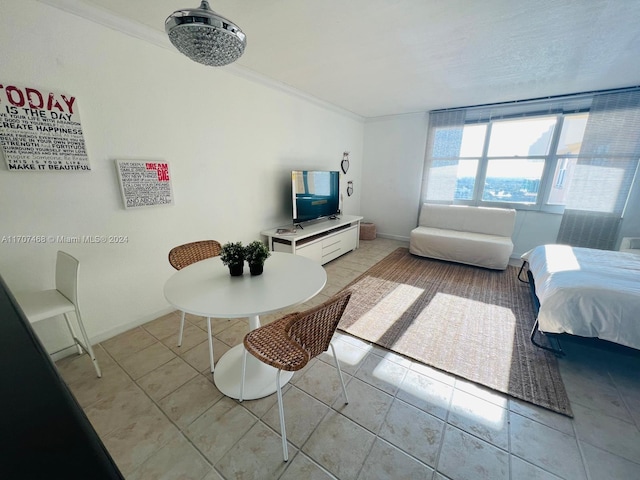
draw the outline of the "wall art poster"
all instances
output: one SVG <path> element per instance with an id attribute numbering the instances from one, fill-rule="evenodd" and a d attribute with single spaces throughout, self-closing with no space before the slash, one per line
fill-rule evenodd
<path id="1" fill-rule="evenodd" d="M 0 83 L 0 146 L 9 171 L 89 171 L 90 167 L 86 150 L 80 119 L 77 100 L 74 96 L 46 89 L 21 86 L 5 83 Z"/>
<path id="2" fill-rule="evenodd" d="M 161 205 L 170 205 L 174 203 L 171 183 L 169 166 L 168 162 L 150 161 L 116 160 L 116 166 L 125 208 L 134 208 Z"/>

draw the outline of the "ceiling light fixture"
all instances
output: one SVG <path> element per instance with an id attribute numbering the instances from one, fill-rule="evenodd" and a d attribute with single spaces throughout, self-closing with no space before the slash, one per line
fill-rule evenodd
<path id="1" fill-rule="evenodd" d="M 246 36 L 237 25 L 210 9 L 208 1 L 202 0 L 200 7 L 192 9 L 177 10 L 165 20 L 165 30 L 174 46 L 182 53 L 194 61 L 209 66 L 221 66 L 229 64 L 235 61 L 243 54 L 246 44 Z"/>

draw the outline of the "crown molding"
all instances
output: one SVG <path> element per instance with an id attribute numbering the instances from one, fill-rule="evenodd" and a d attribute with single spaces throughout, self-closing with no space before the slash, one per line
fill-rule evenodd
<path id="1" fill-rule="evenodd" d="M 330 110 L 357 121 L 364 123 L 365 117 L 318 98 L 284 83 L 265 76 L 250 69 L 236 63 L 223 67 L 221 67 L 236 75 L 261 84 L 272 89 L 281 91 L 287 94 L 301 99 L 325 109 Z"/>
<path id="2" fill-rule="evenodd" d="M 172 45 L 165 33 L 116 14 L 100 7 L 88 4 L 80 0 L 36 0 L 39 2 L 112 29 L 119 32 L 179 54 Z M 308 94 L 286 84 L 272 79 L 236 63 L 222 67 L 203 67 L 207 68 L 217 68 L 240 77 L 256 82 L 273 89 L 280 91 L 361 122 L 366 121 L 364 117 Z"/>
<path id="3" fill-rule="evenodd" d="M 64 11 L 82 18 L 102 25 L 122 33 L 167 49 L 173 48 L 167 36 L 162 32 L 142 24 L 115 14 L 103 8 L 85 3 L 80 0 L 36 0 L 42 3 Z"/>

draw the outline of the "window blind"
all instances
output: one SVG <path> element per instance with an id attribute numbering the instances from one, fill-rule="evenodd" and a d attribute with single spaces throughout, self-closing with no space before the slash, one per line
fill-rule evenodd
<path id="1" fill-rule="evenodd" d="M 558 242 L 589 248 L 613 249 L 616 243 L 619 226 L 638 168 L 638 159 L 640 155 L 640 91 L 626 91 L 628 92 L 603 94 L 594 96 L 581 147 L 575 167 L 558 236 Z"/>

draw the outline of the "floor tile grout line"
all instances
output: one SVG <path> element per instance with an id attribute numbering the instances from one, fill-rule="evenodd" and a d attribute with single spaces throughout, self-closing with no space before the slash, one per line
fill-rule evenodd
<path id="1" fill-rule="evenodd" d="M 386 419 L 390 412 L 394 402 L 397 401 L 405 404 L 415 408 L 426 414 L 432 416 L 438 420 L 442 420 L 416 406 L 404 401 L 396 396 L 398 392 L 393 396 L 388 408 L 385 414 L 384 419 L 376 434 L 376 438 L 392 446 L 400 451 L 420 464 L 432 469 L 434 476 L 436 471 L 436 465 L 432 466 L 403 449 L 399 446 L 386 439 L 380 435 L 380 431 L 386 420 Z M 437 459 L 433 462 L 437 464 Z M 444 425 L 443 430 L 444 432 Z"/>
<path id="2" fill-rule="evenodd" d="M 331 412 L 332 410 L 337 413 L 341 414 L 332 409 L 331 405 L 329 405 L 327 410 L 320 421 L 316 425 L 306 439 L 298 449 L 298 453 L 302 453 L 306 456 L 314 461 L 314 463 L 319 463 L 310 455 L 302 450 L 309 441 L 313 435 L 318 429 L 318 428 Z"/>
<path id="3" fill-rule="evenodd" d="M 508 478 L 513 480 L 513 460 L 514 456 L 512 452 L 512 429 L 511 416 L 512 412 L 510 408 L 511 402 L 509 398 L 507 398 L 507 405 L 506 409 L 507 421 L 507 440 L 508 456 L 509 463 L 508 461 L 509 474 Z"/>
<path id="4" fill-rule="evenodd" d="M 433 475 L 435 477 L 439 473 L 440 473 L 438 469 L 443 448 L 444 448 L 444 443 L 447 427 L 449 425 L 449 417 L 451 413 L 451 408 L 455 391 L 455 381 L 452 390 L 451 395 L 447 406 L 445 418 L 443 420 L 443 427 L 442 432 L 440 438 L 440 442 L 438 450 L 436 457 L 434 461 L 434 471 Z"/>
<path id="5" fill-rule="evenodd" d="M 328 410 L 321 420 L 312 431 L 305 442 L 300 448 L 300 452 L 302 452 L 303 447 L 309 440 L 320 424 L 329 414 L 331 410 L 357 425 L 370 433 L 374 436 L 374 441 L 365 458 L 368 458 L 373 448 L 376 439 L 379 439 L 392 446 L 419 463 L 428 467 L 431 468 L 430 466 L 401 448 L 380 436 L 379 433 L 384 423 L 384 419 L 383 421 L 378 429 L 378 432 L 373 432 L 367 427 L 354 420 L 335 408 L 333 406 L 341 394 L 340 392 L 329 406 L 319 399 L 315 399 L 328 406 Z M 352 380 L 356 379 L 381 392 L 391 397 L 391 402 L 390 402 L 384 417 L 386 418 L 396 397 L 381 389 L 369 383 L 355 375 L 360 369 L 365 359 L 374 352 L 368 352 L 366 356 L 361 360 L 360 364 L 355 370 L 353 375 L 344 373 L 350 377 L 346 383 L 345 381 L 347 389 Z M 335 369 L 335 366 L 329 364 L 320 358 L 318 360 Z M 314 398 L 311 394 L 294 385 L 292 387 L 297 388 Z M 364 463 L 362 464 L 358 473 L 363 469 Z M 408 403 L 399 399 L 397 400 L 403 403 Z M 405 375 L 408 373 L 408 367 Z M 412 405 L 412 407 L 420 409 Z M 423 412 L 430 415 L 428 412 Z"/>
<path id="6" fill-rule="evenodd" d="M 321 419 L 308 436 L 306 440 L 298 447 L 289 440 L 288 441 L 296 450 L 295 455 L 289 459 L 288 465 L 286 467 L 281 476 L 289 469 L 292 462 L 297 455 L 303 455 L 327 473 L 336 478 L 332 473 L 303 451 L 304 447 L 323 420 L 329 415 L 332 410 L 338 414 L 342 414 L 329 405 L 323 402 L 312 395 L 293 384 L 290 384 L 290 388 L 283 392 L 283 401 L 287 393 L 293 388 L 297 389 L 315 399 L 327 407 L 327 410 Z M 281 433 L 280 433 L 264 421 L 262 417 L 258 417 L 258 422 L 259 422 L 272 431 L 281 438 Z M 264 412 L 263 416 L 267 414 L 274 406 L 272 406 Z M 255 416 L 251 411 L 248 412 L 251 413 Z M 245 406 L 244 408 L 248 410 Z"/>
<path id="7" fill-rule="evenodd" d="M 443 447 L 444 435 L 444 431 L 448 425 L 469 435 L 481 441 L 485 442 L 510 456 L 511 455 L 510 446 L 510 430 L 508 430 L 508 443 L 507 450 L 499 446 L 484 438 L 479 437 L 475 434 L 462 429 L 453 424 L 449 423 L 449 416 L 451 412 L 451 407 L 453 400 L 453 395 L 456 389 L 468 394 L 478 399 L 483 400 L 483 398 L 473 393 L 467 392 L 458 388 L 454 385 L 451 385 L 452 389 L 452 393 L 447 405 L 445 419 L 442 419 L 419 407 L 397 397 L 398 392 L 401 390 L 399 386 L 395 393 L 392 396 L 392 400 L 386 413 L 385 414 L 385 418 L 391 408 L 393 401 L 397 400 L 403 403 L 411 406 L 439 420 L 443 421 L 443 433 L 441 438 L 439 449 L 436 460 L 436 466 L 439 459 L 440 454 Z M 387 394 L 389 393 L 373 385 L 358 377 L 354 373 L 353 377 L 382 392 Z M 393 360 L 387 359 L 373 351 L 369 351 L 367 356 L 374 355 L 382 359 L 393 362 Z M 505 412 L 508 418 L 511 412 L 509 408 L 500 406 Z M 420 463 L 425 464 L 422 461 L 412 456 L 410 453 L 400 449 L 404 453 L 420 462 Z M 434 378 L 416 371 L 416 373 L 427 376 L 433 380 L 449 385 Z M 376 436 L 376 437 L 388 443 L 384 438 L 379 436 L 378 432 L 373 432 Z M 409 367 L 405 367 L 406 369 L 404 377 L 406 378 L 406 376 L 411 369 Z M 365 361 L 366 357 L 360 362 L 362 364 Z M 357 372 L 362 367 L 360 365 L 356 371 Z M 370 431 L 370 430 L 362 425 L 358 424 L 359 425 Z M 434 468 L 434 472 L 437 472 L 435 465 Z M 393 443 L 389 443 L 397 448 Z M 419 362 L 422 365 L 426 365 Z M 518 413 L 514 412 L 512 413 L 516 414 Z M 452 376 L 451 374 L 447 374 Z M 508 422 L 510 424 L 509 419 Z"/>
<path id="8" fill-rule="evenodd" d="M 124 368 L 102 344 L 100 344 L 101 348 L 108 354 L 116 365 L 122 370 L 124 374 L 128 376 L 131 381 L 151 402 L 160 412 L 177 430 L 178 434 L 182 435 L 191 443 L 189 439 L 184 435 L 182 431 L 164 411 L 157 403 L 138 383 Z M 159 444 L 157 448 L 154 448 L 152 452 L 145 457 L 133 471 L 134 472 L 144 464 L 148 460 L 170 442 L 173 437 L 170 437 L 165 443 Z M 106 439 L 115 432 L 113 431 L 103 437 Z M 206 457 L 202 456 L 206 459 Z"/>
<path id="9" fill-rule="evenodd" d="M 513 477 L 513 458 L 517 458 L 523 462 L 552 475 L 559 478 L 559 476 L 540 465 L 535 464 L 528 460 L 523 458 L 512 451 L 511 441 L 512 437 L 511 432 L 512 428 L 511 415 L 517 415 L 526 419 L 547 427 L 552 428 L 561 433 L 566 433 L 530 418 L 522 415 L 512 410 L 511 410 L 510 405 L 507 409 L 509 418 L 508 425 L 508 447 L 510 475 L 509 478 L 513 480 L 518 480 Z M 576 432 L 574 430 L 574 434 L 572 437 L 577 440 Z M 583 464 L 583 469 L 585 466 L 583 457 L 581 457 Z M 573 427 L 573 418 L 571 423 Z"/>
<path id="10" fill-rule="evenodd" d="M 631 406 L 630 406 L 626 397 L 621 390 L 619 385 L 615 378 L 607 368 L 607 373 L 619 397 L 623 403 L 627 412 L 633 423 L 636 427 L 640 434 L 640 416 L 638 419 L 633 415 Z"/>
<path id="11" fill-rule="evenodd" d="M 512 453 L 511 452 L 510 457 L 511 458 L 516 458 L 525 463 L 550 475 L 559 479 L 564 480 L 560 475 L 551 471 L 540 465 L 534 463 L 524 458 L 519 455 Z M 509 477 L 513 480 L 519 480 L 521 479 Z"/>
<path id="12" fill-rule="evenodd" d="M 210 462 L 208 458 L 192 441 L 178 424 L 169 417 L 159 403 L 160 401 L 186 385 L 191 379 L 180 386 L 157 401 L 149 395 L 149 394 L 143 387 L 139 385 L 137 380 L 132 377 L 124 368 L 116 358 L 102 345 L 101 344 L 102 349 L 110 356 L 113 361 L 131 380 L 138 388 L 177 430 L 179 434 L 183 436 L 212 468 L 215 469 L 215 466 Z M 207 412 L 214 405 L 224 398 L 223 396 L 215 402 L 190 423 L 190 425 Z M 165 443 L 155 450 L 141 462 L 138 468 L 158 451 L 166 445 Z M 176 356 L 187 363 L 180 355 L 176 354 Z M 146 332 L 155 337 L 152 333 Z M 202 375 L 199 371 L 197 375 Z M 159 339 L 158 343 L 162 343 Z M 159 365 L 156 369 L 161 367 Z"/>
<path id="13" fill-rule="evenodd" d="M 443 420 L 419 407 L 401 399 L 396 397 L 399 390 L 401 389 L 397 388 L 394 394 L 392 394 L 368 382 L 364 379 L 357 377 L 357 373 L 366 359 L 370 355 L 375 355 L 380 358 L 383 358 L 371 351 L 360 361 L 360 364 L 355 371 L 353 375 L 347 374 L 350 378 L 347 384 L 347 386 L 355 379 L 369 386 L 390 397 L 391 399 L 384 416 L 385 420 L 389 413 L 395 400 L 418 410 L 441 421 Z M 366 426 L 361 424 L 347 416 L 333 407 L 335 401 L 328 407 L 347 419 L 355 423 L 360 427 L 373 434 L 377 440 L 379 439 L 387 443 L 419 463 L 435 470 L 435 467 L 430 466 L 420 459 L 414 456 L 409 452 L 380 436 L 380 431 L 384 425 L 384 419 L 378 428 L 377 432 L 372 431 Z M 404 379 L 410 370 L 408 367 L 404 367 L 405 369 Z M 325 361 L 319 358 L 319 360 L 331 367 L 333 367 Z"/>
<path id="14" fill-rule="evenodd" d="M 397 397 L 398 393 L 401 389 L 399 385 L 395 393 L 392 395 L 380 388 L 375 385 L 369 383 L 365 380 L 354 375 L 352 376 L 365 383 L 369 386 L 381 392 L 386 394 L 391 395 L 393 404 L 393 400 L 397 400 L 402 403 L 414 407 L 422 412 L 442 421 L 445 425 L 450 425 L 450 426 L 462 431 L 471 436 L 489 444 L 507 454 L 511 454 L 509 445 L 506 449 L 495 444 L 490 441 L 475 434 L 462 429 L 453 424 L 449 423 L 449 416 L 451 412 L 451 407 L 453 400 L 453 396 L 456 390 L 458 390 L 480 400 L 484 400 L 482 397 L 458 388 L 453 385 L 449 385 L 437 379 L 421 373 L 411 369 L 407 367 L 404 367 L 408 369 L 405 373 L 405 378 L 409 371 L 413 371 L 418 374 L 426 376 L 433 380 L 448 386 L 452 387 L 452 392 L 451 396 L 448 401 L 446 409 L 446 413 L 445 420 L 424 409 L 412 403 Z M 495 405 L 501 408 L 506 411 L 507 417 L 511 412 L 507 406 L 507 408 L 494 404 Z M 369 352 L 369 354 L 375 355 L 380 358 L 384 358 L 374 352 Z M 391 404 L 385 415 L 388 414 L 388 410 L 391 408 Z M 522 416 L 514 412 L 512 413 Z M 358 371 L 359 369 L 362 367 L 358 367 Z M 522 418 L 528 418 L 527 416 Z M 534 421 L 536 420 L 530 419 L 528 419 Z M 548 425 L 540 424 L 546 426 Z"/>
<path id="15" fill-rule="evenodd" d="M 220 476 L 224 478 L 220 472 L 216 469 L 215 464 L 212 463 L 206 455 L 191 439 L 182 428 L 180 428 L 176 423 L 176 426 L 189 442 L 198 452 L 214 470 L 220 474 Z M 199 415 L 195 418 L 186 426 L 185 430 L 199 419 L 218 403 L 227 397 L 223 395 L 207 408 Z M 235 446 L 235 442 L 225 453 L 225 454 Z M 249 410 L 248 413 L 255 417 Z M 257 423 L 256 421 L 251 428 Z M 243 434 L 240 438 L 244 438 Z M 160 408 L 159 404 L 157 408 Z"/>
<path id="16" fill-rule="evenodd" d="M 619 417 L 620 416 L 612 415 L 598 408 L 594 408 L 593 406 L 587 405 L 585 403 L 578 400 L 573 400 L 572 404 L 578 405 L 583 408 L 587 409 L 593 412 L 597 412 L 598 414 L 624 423 L 632 426 L 637 429 L 638 428 L 634 420 L 632 415 L 630 415 L 631 421 L 627 420 Z M 625 406 L 626 409 L 626 403 Z"/>
<path id="17" fill-rule="evenodd" d="M 586 456 L 583 447 L 581 443 L 583 443 L 578 439 L 577 435 L 577 431 L 576 434 L 576 442 L 581 461 L 585 475 L 586 480 L 599 480 L 597 479 L 592 479 L 588 465 L 586 460 Z"/>

